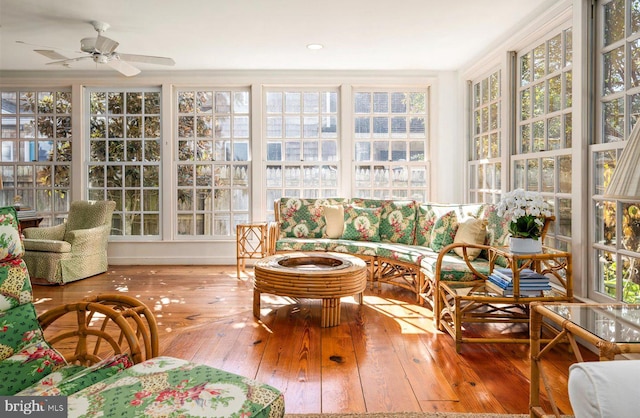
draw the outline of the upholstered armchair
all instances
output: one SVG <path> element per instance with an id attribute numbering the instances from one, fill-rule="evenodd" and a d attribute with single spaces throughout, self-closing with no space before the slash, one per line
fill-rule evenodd
<path id="1" fill-rule="evenodd" d="M 115 208 L 115 201 L 73 201 L 70 206 L 70 210 L 66 222 L 52 227 L 29 228 L 23 229 L 25 253 L 23 258 L 26 263 L 32 282 L 38 284 L 61 284 L 89 277 L 107 271 L 108 266 L 107 255 L 108 238 L 110 234 L 112 215 Z"/>

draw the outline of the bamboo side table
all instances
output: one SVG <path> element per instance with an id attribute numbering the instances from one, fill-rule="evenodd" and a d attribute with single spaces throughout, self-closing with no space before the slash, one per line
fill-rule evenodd
<path id="1" fill-rule="evenodd" d="M 256 223 L 239 224 L 236 226 L 237 256 L 237 278 L 240 278 L 241 271 L 246 274 L 246 260 L 251 259 L 257 259 L 264 258 L 267 254 L 267 234 L 268 222 L 254 222 Z"/>
<path id="2" fill-rule="evenodd" d="M 545 247 L 542 253 L 527 254 L 511 253 L 507 247 L 490 247 L 489 252 L 489 270 L 493 271 L 498 257 L 503 257 L 513 272 L 514 295 L 509 296 L 499 295 L 483 283 L 475 283 L 463 288 L 464 282 L 451 282 L 439 281 L 436 296 L 439 300 L 439 319 L 439 330 L 446 331 L 455 339 L 456 352 L 460 352 L 463 343 L 530 343 L 529 338 L 503 337 L 472 337 L 463 335 L 463 323 L 479 323 L 528 324 L 530 319 L 529 306 L 534 301 L 551 302 L 570 302 L 573 298 L 572 257 L 570 253 Z M 555 277 L 553 290 L 541 291 L 538 296 L 519 296 L 519 273 L 524 268 L 529 268 L 539 273 Z"/>

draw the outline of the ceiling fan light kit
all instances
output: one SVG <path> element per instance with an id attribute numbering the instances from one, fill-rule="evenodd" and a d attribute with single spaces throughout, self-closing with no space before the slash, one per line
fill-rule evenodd
<path id="1" fill-rule="evenodd" d="M 172 58 L 143 55 L 119 53 L 115 52 L 120 43 L 102 35 L 110 26 L 107 22 L 91 21 L 91 23 L 98 34 L 96 37 L 90 37 L 82 38 L 80 42 L 81 51 L 89 55 L 73 58 L 69 58 L 53 50 L 35 49 L 34 52 L 38 53 L 48 58 L 56 60 L 45 65 L 61 65 L 67 67 L 72 63 L 83 60 L 91 59 L 98 64 L 106 64 L 111 68 L 126 76 L 133 76 L 142 72 L 138 68 L 129 63 L 128 61 L 160 65 L 167 65 L 172 66 L 176 64 Z M 25 42 L 17 41 L 20 44 Z"/>

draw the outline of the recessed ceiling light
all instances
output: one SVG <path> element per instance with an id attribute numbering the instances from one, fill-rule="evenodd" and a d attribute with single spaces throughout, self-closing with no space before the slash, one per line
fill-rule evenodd
<path id="1" fill-rule="evenodd" d="M 324 46 L 321 44 L 308 44 L 306 47 L 309 49 L 314 50 L 318 50 L 323 48 Z"/>

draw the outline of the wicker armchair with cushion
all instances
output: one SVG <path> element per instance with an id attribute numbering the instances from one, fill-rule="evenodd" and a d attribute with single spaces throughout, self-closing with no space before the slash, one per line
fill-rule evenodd
<path id="1" fill-rule="evenodd" d="M 29 275 L 22 256 L 24 251 L 20 238 L 15 210 L 10 208 L 0 208 L 0 377 L 0 396 L 27 396 L 25 403 L 32 401 L 34 396 L 67 396 L 67 417 L 122 416 L 229 416 L 263 418 L 281 418 L 284 414 L 284 398 L 280 391 L 268 385 L 226 371 L 176 358 L 158 355 L 157 323 L 150 309 L 135 298 L 121 294 L 106 294 L 90 296 L 79 302 L 65 304 L 36 315 Z M 5 412 L 2 403 L 0 413 Z"/>
<path id="2" fill-rule="evenodd" d="M 111 228 L 112 215 L 115 208 L 115 201 L 75 201 L 71 203 L 67 222 L 51 227 L 27 228 L 23 230 L 25 251 L 24 257 L 32 282 L 39 284 L 61 284 L 89 277 L 107 271 L 108 266 L 107 255 L 107 246 Z"/>

